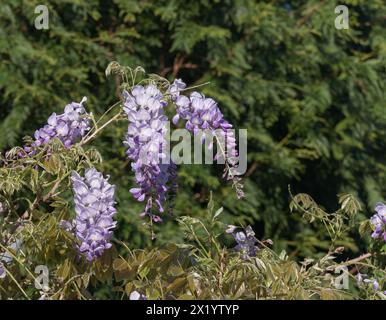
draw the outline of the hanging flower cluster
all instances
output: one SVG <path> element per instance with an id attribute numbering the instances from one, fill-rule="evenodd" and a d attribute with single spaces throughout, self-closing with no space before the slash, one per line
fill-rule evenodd
<path id="1" fill-rule="evenodd" d="M 82 104 L 88 100 L 85 96 L 80 103 L 73 102 L 67 105 L 66 106 L 63 114 L 58 115 L 54 113 L 49 117 L 46 125 L 42 128 L 36 131 L 34 135 L 35 141 L 29 146 L 24 147 L 24 151 L 29 155 L 33 154 L 35 148 L 45 144 L 52 140 L 53 138 L 57 138 L 61 140 L 64 146 L 68 148 L 74 144 L 76 140 L 84 136 L 85 132 L 90 129 L 89 124 L 89 118 Z"/>
<path id="2" fill-rule="evenodd" d="M 383 238 L 386 242 L 386 205 L 382 203 L 377 203 L 375 207 L 376 214 L 375 214 L 370 218 L 370 222 L 372 226 L 374 231 L 371 236 L 374 238 Z"/>
<path id="3" fill-rule="evenodd" d="M 153 213 L 153 206 L 161 213 L 165 211 L 164 206 L 168 193 L 176 190 L 176 166 L 171 160 L 166 151 L 167 141 L 165 136 L 167 132 L 168 120 L 164 110 L 168 103 L 163 94 L 154 84 L 144 86 L 138 85 L 133 87 L 131 91 L 124 91 L 124 110 L 127 115 L 129 123 L 127 134 L 124 143 L 127 147 L 126 153 L 131 162 L 132 169 L 135 173 L 135 180 L 138 186 L 129 190 L 138 201 L 146 201 L 145 209 L 141 216 L 149 215 L 154 222 L 162 221 L 160 216 Z M 166 94 L 170 96 L 172 101 L 175 105 L 177 113 L 172 120 L 175 125 L 181 119 L 186 120 L 186 128 L 196 135 L 201 130 L 209 129 L 219 139 L 225 142 L 217 153 L 216 158 L 224 157 L 227 165 L 225 177 L 233 180 L 239 199 L 244 196 L 239 177 L 235 176 L 232 171 L 237 164 L 236 140 L 233 133 L 231 124 L 225 120 L 216 102 L 197 92 L 193 92 L 189 98 L 180 93 L 186 88 L 186 84 L 180 79 L 176 79 L 167 89 Z M 205 134 L 203 134 L 201 142 L 205 142 Z"/>
<path id="4" fill-rule="evenodd" d="M 75 234 L 81 243 L 78 248 L 81 253 L 85 255 L 88 261 L 92 261 L 96 258 L 101 256 L 104 250 L 112 246 L 110 242 L 116 223 L 112 220 L 116 212 L 114 198 L 115 186 L 109 184 L 102 174 L 94 168 L 86 169 L 84 178 L 74 171 L 71 178 L 73 184 L 76 218 L 73 224 L 75 228 Z"/>
<path id="5" fill-rule="evenodd" d="M 218 152 L 215 158 L 225 157 L 226 162 L 229 167 L 226 173 L 228 180 L 233 180 L 237 195 L 239 199 L 244 197 L 242 186 L 239 182 L 240 178 L 235 176 L 233 173 L 234 168 L 237 164 L 238 160 L 238 153 L 236 147 L 236 140 L 230 123 L 224 119 L 224 117 L 218 106 L 217 102 L 211 98 L 206 98 L 202 93 L 194 92 L 188 97 L 179 93 L 186 88 L 186 84 L 177 78 L 169 88 L 169 93 L 176 106 L 177 113 L 172 120 L 175 125 L 181 119 L 186 121 L 185 127 L 195 135 L 201 130 L 208 130 L 215 136 L 222 146 Z M 203 132 L 201 139 L 202 144 L 205 140 L 205 132 Z"/>
<path id="6" fill-rule="evenodd" d="M 168 157 L 165 148 L 167 144 L 165 136 L 167 132 L 168 119 L 165 115 L 163 109 L 167 104 L 161 92 L 153 85 L 148 85 L 145 87 L 137 85 L 130 92 L 124 91 L 124 110 L 128 117 L 129 124 L 126 139 L 123 143 L 128 147 L 126 153 L 131 162 L 132 169 L 135 173 L 135 180 L 138 185 L 137 189 L 133 187 L 130 191 L 138 201 L 146 201 L 145 210 L 140 216 L 149 215 L 154 222 L 161 222 L 161 217 L 152 213 L 153 206 L 157 207 L 159 212 L 164 212 L 163 204 L 166 199 L 167 193 L 170 187 L 175 188 L 176 165 L 169 160 L 161 161 Z"/>

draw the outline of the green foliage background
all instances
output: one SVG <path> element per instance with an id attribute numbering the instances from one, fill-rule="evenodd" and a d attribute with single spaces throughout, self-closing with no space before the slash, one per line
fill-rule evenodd
<path id="1" fill-rule="evenodd" d="M 179 76 L 190 85 L 212 82 L 201 91 L 217 100 L 226 117 L 238 128 L 248 128 L 248 169 L 245 179 L 246 201 L 237 201 L 230 185 L 220 182 L 221 168 L 196 165 L 179 167 L 179 189 L 174 215 L 205 216 L 209 190 L 213 190 L 216 202 L 224 206 L 224 222 L 253 225 L 259 238 L 272 238 L 277 249 L 288 247 L 298 256 L 311 256 L 329 248 L 324 233 L 317 225 L 306 223 L 289 211 L 289 184 L 293 193 L 307 192 L 329 212 L 337 209 L 336 195 L 344 192 L 356 195 L 366 209 L 361 213 L 369 216 L 375 202 L 384 200 L 386 192 L 386 101 L 386 5 L 383 0 L 321 1 L 258 1 L 236 0 L 213 1 L 145 0 L 83 1 L 75 0 L 45 1 L 49 9 L 49 30 L 34 29 L 35 8 L 41 1 L 4 0 L 0 5 L 0 148 L 3 152 L 14 145 L 21 145 L 23 136 L 32 135 L 35 129 L 43 125 L 51 112 L 61 112 L 66 103 L 88 97 L 88 109 L 100 115 L 118 99 L 115 79 L 106 79 L 104 71 L 110 61 L 115 60 L 124 65 L 144 67 L 147 72 L 158 73 L 171 80 Z M 102 171 L 111 175 L 111 182 L 117 185 L 118 214 L 119 223 L 116 238 L 125 241 L 133 248 L 149 246 L 151 241 L 138 216 L 143 205 L 135 202 L 128 191 L 133 183 L 130 165 L 125 159 L 122 141 L 127 127 L 123 124 L 110 128 L 94 144 L 103 155 Z M 174 219 L 169 219 L 157 229 L 157 244 L 182 239 L 183 235 Z M 345 3 L 350 9 L 350 30 L 336 30 L 334 7 Z M 356 252 L 361 245 L 355 234 L 347 234 L 342 243 Z"/>

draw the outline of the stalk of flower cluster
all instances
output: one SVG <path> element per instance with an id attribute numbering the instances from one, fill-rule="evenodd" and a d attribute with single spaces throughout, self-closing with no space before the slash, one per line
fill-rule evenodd
<path id="1" fill-rule="evenodd" d="M 190 98 L 180 93 L 186 88 L 186 84 L 181 79 L 176 79 L 169 88 L 168 92 L 175 103 L 177 112 L 172 121 L 176 125 L 180 119 L 186 120 L 185 127 L 195 135 L 201 130 L 209 130 L 216 138 L 218 142 L 219 148 L 216 159 L 221 157 L 225 158 L 226 166 L 224 177 L 232 181 L 238 198 L 244 198 L 243 186 L 240 182 L 241 179 L 235 174 L 235 169 L 237 162 L 238 153 L 236 147 L 236 140 L 230 123 L 226 121 L 218 106 L 217 102 L 211 98 L 207 98 L 202 94 L 195 92 L 191 93 Z M 205 132 L 201 138 L 202 144 L 205 140 Z"/>
<path id="2" fill-rule="evenodd" d="M 34 137 L 35 139 L 33 143 L 29 146 L 24 147 L 25 155 L 24 153 L 20 153 L 21 158 L 29 155 L 33 155 L 37 147 L 46 144 L 54 138 L 58 138 L 63 143 L 66 148 L 70 147 L 90 129 L 88 115 L 83 105 L 88 100 L 84 96 L 80 103 L 73 102 L 65 106 L 64 113 L 58 115 L 54 112 L 48 119 L 47 124 L 43 127 L 35 131 Z"/>
<path id="3" fill-rule="evenodd" d="M 85 176 L 81 177 L 77 172 L 73 172 L 71 178 L 73 187 L 76 217 L 72 224 L 75 229 L 75 234 L 80 242 L 78 249 L 81 254 L 85 255 L 88 261 L 92 261 L 102 255 L 105 249 L 111 248 L 110 240 L 117 222 L 112 219 L 116 212 L 114 198 L 115 186 L 108 183 L 108 177 L 106 180 L 102 174 L 94 168 L 90 168 L 85 171 Z"/>
<path id="4" fill-rule="evenodd" d="M 125 142 L 124 143 L 127 147 L 126 153 L 131 162 L 132 169 L 135 173 L 135 180 L 138 186 L 129 190 L 138 201 L 146 201 L 145 209 L 141 216 L 149 215 L 154 222 L 159 222 L 163 219 L 158 215 L 153 213 L 153 206 L 161 213 L 164 212 L 164 203 L 167 198 L 168 191 L 175 188 L 176 184 L 176 165 L 170 161 L 169 163 L 161 163 L 167 156 L 165 149 L 167 143 L 166 138 L 168 119 L 165 115 L 163 109 L 167 104 L 162 94 L 155 85 L 150 84 L 145 87 L 139 85 L 133 87 L 130 93 L 124 90 L 124 110 L 128 117 L 129 124 Z"/>

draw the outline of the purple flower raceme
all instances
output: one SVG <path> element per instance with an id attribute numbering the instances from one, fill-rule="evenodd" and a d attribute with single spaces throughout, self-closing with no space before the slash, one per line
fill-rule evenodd
<path id="1" fill-rule="evenodd" d="M 144 211 L 141 216 L 149 215 L 154 222 L 162 221 L 161 217 L 153 212 L 154 206 L 160 214 L 165 211 L 164 204 L 169 194 L 174 194 L 176 187 L 176 165 L 171 161 L 166 152 L 167 141 L 165 136 L 167 132 L 168 120 L 164 112 L 167 102 L 161 91 L 153 83 L 146 86 L 136 85 L 130 92 L 124 91 L 124 110 L 128 116 L 129 124 L 127 134 L 124 143 L 127 147 L 126 153 L 131 162 L 132 169 L 135 173 L 135 180 L 138 186 L 129 190 L 137 200 L 146 202 Z M 221 135 L 218 139 L 225 141 L 223 154 L 218 153 L 215 157 L 224 156 L 228 165 L 226 173 L 227 178 L 233 180 L 239 198 L 244 196 L 239 178 L 232 173 L 237 163 L 236 139 L 231 129 L 232 125 L 225 120 L 215 101 L 196 92 L 192 93 L 189 98 L 180 93 L 186 88 L 186 84 L 180 79 L 176 79 L 166 92 L 176 104 L 177 114 L 172 118 L 175 124 L 181 119 L 186 120 L 186 128 L 196 134 L 202 129 L 209 129 L 212 133 Z M 202 138 L 203 143 L 205 140 L 205 133 Z"/>
<path id="2" fill-rule="evenodd" d="M 370 218 L 370 222 L 372 226 L 374 231 L 371 236 L 374 238 L 383 238 L 386 242 L 386 205 L 382 203 L 377 203 L 375 207 L 376 214 L 375 214 Z"/>
<path id="3" fill-rule="evenodd" d="M 200 130 L 208 130 L 215 136 L 222 146 L 223 150 L 219 150 L 215 158 L 225 157 L 226 162 L 229 166 L 229 170 L 225 174 L 229 180 L 233 180 L 237 195 L 239 199 L 244 197 L 244 193 L 240 182 L 240 178 L 233 174 L 233 170 L 237 166 L 238 158 L 238 153 L 236 147 L 236 140 L 230 123 L 224 119 L 224 117 L 218 106 L 217 102 L 211 98 L 207 98 L 202 94 L 195 92 L 191 93 L 190 97 L 180 94 L 181 90 L 185 89 L 186 85 L 181 79 L 176 79 L 170 87 L 168 91 L 172 99 L 175 103 L 177 112 L 171 121 L 176 125 L 180 119 L 186 120 L 185 127 L 196 135 Z M 201 138 L 202 144 L 205 140 L 206 136 L 204 132 Z"/>
<path id="4" fill-rule="evenodd" d="M 176 188 L 176 165 L 170 161 L 163 161 L 168 163 L 160 163 L 167 157 L 165 149 L 167 142 L 165 135 L 167 132 L 168 119 L 165 115 L 163 109 L 167 104 L 161 92 L 153 85 L 151 84 L 144 87 L 139 85 L 134 87 L 130 93 L 124 90 L 124 110 L 128 117 L 129 124 L 126 139 L 124 143 L 127 147 L 126 153 L 131 162 L 132 169 L 135 173 L 135 180 L 138 186 L 137 188 L 132 188 L 130 191 L 138 201 L 146 201 L 145 209 L 141 216 L 149 215 L 154 222 L 158 222 L 162 221 L 161 217 L 152 213 L 153 205 L 157 208 L 160 213 L 164 212 L 164 203 L 167 198 L 168 190 Z"/>
<path id="5" fill-rule="evenodd" d="M 116 223 L 113 218 L 116 212 L 114 198 L 115 186 L 108 183 L 101 173 L 94 168 L 90 168 L 85 171 L 85 178 L 81 177 L 78 173 L 73 172 L 71 178 L 73 187 L 76 217 L 73 223 L 75 230 L 76 237 L 81 241 L 78 247 L 80 253 L 86 256 L 88 261 L 92 261 L 102 255 L 105 249 L 112 247 L 110 242 Z M 61 225 L 65 228 L 70 227 L 62 222 Z"/>
<path id="6" fill-rule="evenodd" d="M 25 146 L 24 149 L 27 155 L 32 155 L 36 147 L 46 144 L 54 138 L 59 138 L 66 148 L 70 147 L 90 129 L 89 124 L 89 118 L 82 104 L 88 100 L 85 96 L 80 103 L 73 102 L 67 105 L 66 106 L 63 114 L 58 115 L 54 113 L 49 117 L 46 125 L 35 132 L 34 136 L 35 140 L 30 146 Z M 25 157 L 25 154 L 20 154 L 21 157 Z"/>

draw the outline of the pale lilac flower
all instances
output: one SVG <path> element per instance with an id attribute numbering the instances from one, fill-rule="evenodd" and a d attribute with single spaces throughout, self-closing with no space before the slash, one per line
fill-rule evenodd
<path id="1" fill-rule="evenodd" d="M 176 107 L 176 114 L 171 121 L 176 125 L 180 119 L 186 121 L 184 126 L 196 136 L 199 132 L 203 133 L 201 137 L 202 144 L 206 138 L 204 130 L 208 130 L 223 144 L 222 151 L 220 149 L 215 157 L 217 159 L 224 156 L 227 163 L 230 167 L 225 175 L 229 180 L 233 179 L 238 199 L 244 197 L 243 188 L 239 178 L 230 172 L 233 168 L 237 166 L 238 160 L 238 155 L 236 141 L 231 125 L 224 117 L 218 106 L 217 102 L 211 98 L 207 98 L 203 94 L 196 92 L 191 93 L 190 97 L 185 96 L 180 94 L 179 90 L 183 89 L 187 86 L 179 79 L 170 86 L 169 90 L 172 94 L 172 99 L 175 103 Z M 225 154 L 221 154 L 223 150 Z"/>
<path id="2" fill-rule="evenodd" d="M 371 236 L 374 238 L 383 238 L 386 242 L 386 205 L 382 203 L 377 203 L 375 207 L 376 214 L 373 215 L 370 219 L 371 226 L 372 226 L 374 231 L 373 232 Z"/>
<path id="3" fill-rule="evenodd" d="M 147 297 L 143 294 L 142 294 L 137 291 L 133 291 L 133 293 L 132 291 L 129 297 L 130 300 L 147 300 Z"/>
<path id="4" fill-rule="evenodd" d="M 54 113 L 49 117 L 45 126 L 40 129 L 36 130 L 34 135 L 35 141 L 29 146 L 25 146 L 24 150 L 28 156 L 34 154 L 36 147 L 46 144 L 54 138 L 58 138 L 63 143 L 66 148 L 70 147 L 90 129 L 89 124 L 89 117 L 83 105 L 87 100 L 85 96 L 80 103 L 73 102 L 67 105 L 66 106 L 63 114 L 58 115 Z M 20 153 L 20 157 L 25 157 L 25 154 Z"/>
<path id="5" fill-rule="evenodd" d="M 61 220 L 59 223 L 59 227 L 66 231 L 70 231 L 73 230 L 74 227 L 72 223 L 68 221 L 64 220 Z"/>
<path id="6" fill-rule="evenodd" d="M 172 100 L 176 100 L 179 96 L 180 95 L 180 91 L 186 88 L 186 84 L 180 79 L 175 79 L 173 83 L 170 86 L 167 92 L 168 93 L 169 93 L 172 99 Z"/>
<path id="7" fill-rule="evenodd" d="M 356 276 L 357 283 L 359 284 L 363 282 L 363 276 L 359 271 Z"/>
<path id="8" fill-rule="evenodd" d="M 238 227 L 233 225 L 228 225 L 226 231 L 224 232 L 231 234 L 229 233 L 233 233 Z"/>
<path id="9" fill-rule="evenodd" d="M 108 182 L 101 173 L 94 168 L 86 169 L 85 177 L 81 177 L 78 173 L 73 172 L 71 178 L 73 186 L 76 217 L 73 223 L 76 236 L 80 242 L 78 248 L 80 252 L 85 255 L 89 262 L 101 256 L 105 250 L 112 246 L 110 242 L 116 223 L 113 218 L 116 212 L 114 199 L 115 187 Z M 62 223 L 63 227 L 71 227 L 68 224 Z"/>
<path id="10" fill-rule="evenodd" d="M 373 290 L 376 291 L 378 291 L 380 287 L 379 282 L 375 279 L 364 279 L 363 281 L 366 283 L 371 285 Z"/>
<path id="11" fill-rule="evenodd" d="M 0 262 L 0 279 L 2 279 L 6 277 L 6 273 L 3 263 Z"/>
<path id="12" fill-rule="evenodd" d="M 5 253 L 0 254 L 0 263 L 10 264 L 13 260 L 13 257 L 11 253 L 7 251 L 3 252 Z M 19 239 L 17 239 L 7 247 L 16 253 L 20 250 L 22 243 L 23 242 Z"/>
<path id="13" fill-rule="evenodd" d="M 129 124 L 126 139 L 124 143 L 127 147 L 126 155 L 132 161 L 131 165 L 132 169 L 135 173 L 135 180 L 138 186 L 129 190 L 137 201 L 146 201 L 145 209 L 141 216 L 148 215 L 152 218 L 154 222 L 162 222 L 161 217 L 152 213 L 153 207 L 156 207 L 158 212 L 164 212 L 163 204 L 167 199 L 168 190 L 176 188 L 176 165 L 170 161 L 170 163 L 161 163 L 167 156 L 165 149 L 167 145 L 166 137 L 168 120 L 164 113 L 163 108 L 167 105 L 161 92 L 153 85 L 149 85 L 145 87 L 137 85 L 133 88 L 130 93 L 126 91 L 123 92 L 125 98 L 124 109 L 128 117 Z"/>
<path id="14" fill-rule="evenodd" d="M 232 233 L 232 234 L 234 238 L 237 243 L 235 250 L 241 253 L 242 255 L 242 259 L 247 259 L 248 257 L 252 257 L 256 256 L 257 250 L 258 248 L 254 245 L 257 241 L 256 237 L 255 239 L 255 234 L 251 226 L 247 226 L 243 231 L 234 232 L 238 228 L 234 226 L 230 226 L 233 228 L 228 228 L 227 231 L 228 233 Z"/>

